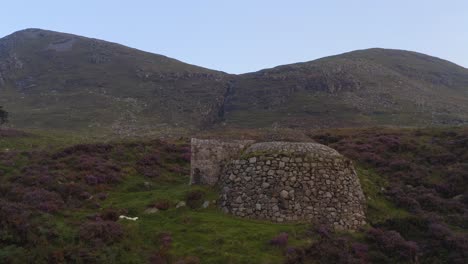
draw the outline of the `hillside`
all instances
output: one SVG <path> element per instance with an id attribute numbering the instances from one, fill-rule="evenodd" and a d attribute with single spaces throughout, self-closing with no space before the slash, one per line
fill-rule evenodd
<path id="1" fill-rule="evenodd" d="M 210 263 L 445 263 L 468 263 L 468 193 L 467 188 L 468 128 L 410 129 L 329 129 L 322 131 L 304 131 L 301 137 L 329 145 L 354 161 L 367 203 L 367 225 L 355 232 L 334 232 L 324 226 L 308 223 L 280 223 L 242 218 L 226 214 L 219 208 L 220 197 L 219 188 L 189 185 L 190 148 L 187 139 L 169 140 L 132 140 L 89 143 L 84 139 L 69 138 L 65 135 L 28 133 L 12 130 L 0 130 L 0 244 L 0 263 L 174 263 L 187 264 Z M 129 217 L 136 220 L 120 219 L 120 214 Z M 237 131 L 237 138 L 246 134 L 241 131 Z"/>
<path id="2" fill-rule="evenodd" d="M 382 125 L 419 126 L 448 124 L 455 125 L 468 123 L 468 70 L 449 62 L 422 54 L 407 51 L 379 49 L 369 49 L 352 52 L 308 62 L 281 66 L 239 76 L 233 86 L 232 93 L 226 103 L 225 114 L 226 123 L 236 126 L 247 127 L 269 126 L 298 127 L 336 127 Z"/>
<path id="3" fill-rule="evenodd" d="M 76 130 L 90 129 L 103 132 L 130 133 L 135 130 L 142 131 L 200 127 L 215 122 L 218 118 L 218 112 L 226 89 L 225 74 L 184 63 L 164 56 L 148 53 L 109 42 L 56 32 L 37 29 L 26 29 L 0 39 L 0 102 L 11 114 L 12 126 Z"/>
<path id="4" fill-rule="evenodd" d="M 241 128 L 269 128 L 274 127 L 313 128 L 385 125 L 408 126 L 447 125 L 468 124 L 468 70 L 449 62 L 423 54 L 400 50 L 372 49 L 356 51 L 308 62 L 286 65 L 241 75 L 231 75 L 187 64 L 164 56 L 148 53 L 113 43 L 74 35 L 37 29 L 26 29 L 0 39 L 0 104 L 11 113 L 11 127 L 67 130 L 104 135 L 110 134 L 129 135 L 154 133 L 161 134 L 183 134 L 191 131 L 214 127 Z"/>

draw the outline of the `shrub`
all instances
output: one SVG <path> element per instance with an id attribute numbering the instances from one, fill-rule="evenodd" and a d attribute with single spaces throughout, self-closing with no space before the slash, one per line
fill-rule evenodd
<path id="1" fill-rule="evenodd" d="M 52 157 L 55 159 L 57 159 L 65 157 L 72 155 L 83 154 L 106 154 L 110 152 L 113 148 L 113 146 L 109 144 L 79 144 L 71 147 L 66 148 L 59 152 L 54 154 Z"/>
<path id="2" fill-rule="evenodd" d="M 337 263 L 335 264 L 363 263 L 358 256 L 355 256 L 350 242 L 347 238 L 341 237 L 334 238 L 326 238 L 320 239 L 309 248 L 306 251 L 306 258 L 312 260 L 316 263 Z M 365 252 L 360 252 L 362 258 L 364 253 Z M 296 263 L 299 261 L 291 262 L 292 263 Z"/>
<path id="3" fill-rule="evenodd" d="M 162 248 L 169 249 L 172 245 L 173 240 L 171 234 L 166 232 L 164 232 L 159 235 L 159 240 Z"/>
<path id="4" fill-rule="evenodd" d="M 102 220 L 109 221 L 114 221 L 114 222 L 118 220 L 120 215 L 122 214 L 121 210 L 113 209 L 105 209 L 104 211 L 99 214 L 99 216 Z"/>
<path id="5" fill-rule="evenodd" d="M 398 232 L 391 230 L 392 231 L 387 231 L 380 229 L 374 228 L 370 228 L 367 233 L 367 238 L 376 243 L 377 246 L 386 254 L 390 256 L 396 256 L 400 259 L 408 261 L 412 261 L 415 260 L 418 251 L 418 247 L 416 243 L 412 241 L 406 241 Z"/>
<path id="6" fill-rule="evenodd" d="M 151 204 L 150 207 L 152 207 L 156 208 L 160 210 L 166 210 L 170 208 L 171 204 L 172 203 L 168 200 L 162 199 L 164 200 L 158 200 Z"/>
<path id="7" fill-rule="evenodd" d="M 321 225 L 317 227 L 316 232 L 319 236 L 319 237 L 323 239 L 324 238 L 330 238 L 331 236 L 331 232 L 332 232 L 329 227 L 322 225 Z"/>
<path id="8" fill-rule="evenodd" d="M 288 233 L 283 232 L 281 233 L 270 240 L 269 243 L 271 245 L 284 248 L 285 247 L 287 246 L 288 242 Z"/>
<path id="9" fill-rule="evenodd" d="M 151 255 L 149 261 L 151 263 L 157 264 L 172 263 L 172 257 L 169 251 L 172 245 L 172 241 L 173 241 L 171 234 L 166 232 L 164 232 L 159 234 L 159 242 L 160 246 L 158 250 Z"/>
<path id="10" fill-rule="evenodd" d="M 199 258 L 195 256 L 189 256 L 185 257 L 176 261 L 175 264 L 200 264 L 201 262 Z"/>
<path id="11" fill-rule="evenodd" d="M 28 210 L 24 204 L 10 202 L 0 199 L 0 241 L 4 241 L 12 243 L 26 243 L 27 241 L 28 234 L 34 226 L 30 220 L 32 212 Z"/>
<path id="12" fill-rule="evenodd" d="M 3 125 L 3 124 L 8 122 L 8 119 L 9 113 L 3 109 L 3 106 L 0 106 L 0 126 Z"/>
<path id="13" fill-rule="evenodd" d="M 109 244 L 117 241 L 122 238 L 124 233 L 122 227 L 117 222 L 102 220 L 98 220 L 96 221 L 90 221 L 85 223 L 80 226 L 79 235 L 81 240 L 85 242 L 93 243 L 98 245 L 101 244 Z"/>
<path id="14" fill-rule="evenodd" d="M 354 256 L 355 256 L 363 263 L 368 263 L 368 260 L 369 246 L 365 244 L 356 242 L 351 245 L 351 246 Z"/>
<path id="15" fill-rule="evenodd" d="M 137 162 L 136 167 L 137 171 L 143 175 L 150 178 L 155 178 L 160 176 L 160 172 L 162 165 L 161 157 L 159 152 L 154 152 L 146 155 Z"/>
<path id="16" fill-rule="evenodd" d="M 186 203 L 190 208 L 195 209 L 201 207 L 205 195 L 203 191 L 197 190 L 191 190 L 193 191 L 189 191 L 186 195 Z"/>
<path id="17" fill-rule="evenodd" d="M 446 226 L 444 224 L 438 223 L 432 223 L 428 225 L 429 231 L 429 235 L 432 237 L 439 239 L 444 239 L 452 235 L 452 231 Z"/>
<path id="18" fill-rule="evenodd" d="M 389 167 L 391 171 L 405 171 L 409 169 L 410 167 L 410 163 L 405 160 L 397 159 L 396 160 L 392 160 L 389 164 Z"/>
<path id="19" fill-rule="evenodd" d="M 460 264 L 465 263 L 468 258 L 468 235 L 464 234 L 457 234 L 447 239 L 447 245 L 446 245 L 449 250 L 448 261 L 449 263 L 453 263 Z"/>
<path id="20" fill-rule="evenodd" d="M 35 207 L 35 208 L 48 213 L 54 213 L 58 211 L 64 207 L 64 203 L 60 195 L 54 192 L 52 192 L 39 188 L 33 187 L 24 189 L 24 193 L 22 198 L 22 202 L 31 206 Z"/>

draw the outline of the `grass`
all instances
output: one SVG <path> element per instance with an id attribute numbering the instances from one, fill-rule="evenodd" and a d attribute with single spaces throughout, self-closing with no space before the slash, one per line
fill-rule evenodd
<path id="1" fill-rule="evenodd" d="M 289 235 L 289 246 L 306 248 L 318 238 L 308 232 L 315 227 L 306 223 L 287 223 L 281 224 L 264 221 L 244 219 L 225 214 L 212 202 L 219 197 L 216 188 L 188 185 L 188 176 L 163 169 L 161 175 L 155 178 L 143 177 L 130 163 L 122 168 L 125 173 L 122 181 L 117 184 L 106 186 L 102 191 L 108 194 L 107 200 L 99 201 L 100 207 L 84 206 L 74 210 L 66 210 L 54 215 L 43 214 L 40 221 L 53 224 L 56 228 L 59 237 L 49 247 L 85 247 L 86 242 L 79 239 L 78 229 L 81 224 L 87 221 L 89 216 L 108 209 L 122 209 L 129 217 L 139 217 L 138 221 L 118 220 L 125 230 L 125 234 L 122 240 L 99 249 L 96 258 L 101 263 L 146 263 L 151 255 L 160 249 L 159 234 L 170 233 L 173 241 L 170 251 L 173 261 L 188 256 L 195 256 L 201 259 L 202 263 L 283 263 L 285 259 L 284 249 L 271 246 L 268 242 L 280 233 L 286 231 Z M 412 214 L 394 205 L 383 193 L 389 182 L 373 168 L 358 163 L 356 167 L 368 205 L 367 220 L 370 226 L 379 225 L 389 220 L 406 219 Z M 29 134 L 19 137 L 0 139 L 0 149 L 23 150 L 41 149 L 52 151 L 75 144 L 100 140 L 82 136 L 44 131 L 29 131 Z M 187 193 L 194 190 L 202 191 L 204 195 L 203 201 L 210 201 L 210 206 L 206 208 L 192 209 L 188 207 L 174 208 L 177 203 L 185 200 Z M 115 153 L 108 155 L 115 160 L 134 161 L 139 159 L 135 149 L 119 146 L 119 142 L 109 142 L 115 145 Z M 163 148 L 159 148 L 162 160 L 167 167 L 180 166 L 186 169 L 189 163 L 169 159 L 176 154 L 164 152 Z M 151 214 L 145 213 L 148 206 L 159 200 L 166 200 L 170 202 L 170 209 Z M 8 246 L 0 249 L 0 261 L 6 255 L 29 255 L 25 248 Z M 7 175 L 13 174 L 12 170 L 20 170 L 27 162 L 26 158 L 13 167 L 0 167 Z M 363 241 L 363 232 L 345 232 L 339 234 Z M 179 140 L 172 143 L 183 145 L 187 141 Z M 151 148 L 149 143 L 136 145 Z M 37 247 L 29 250 L 42 251 Z M 145 142 L 135 140 L 135 144 Z M 430 140 L 429 136 L 422 139 Z"/>
<path id="2" fill-rule="evenodd" d="M 155 187 L 148 190 L 138 190 L 147 179 L 137 176 L 131 176 L 110 193 L 108 198 L 103 205 L 104 208 L 123 208 L 128 210 L 129 217 L 139 216 L 138 220 L 134 222 L 125 220 L 120 220 L 125 226 L 129 235 L 122 243 L 129 243 L 133 257 L 139 256 L 141 263 L 145 261 L 144 257 L 156 251 L 158 247 L 157 236 L 163 232 L 169 232 L 172 236 L 174 241 L 172 252 L 175 256 L 181 257 L 186 256 L 198 256 L 205 263 L 281 263 L 283 259 L 282 251 L 267 244 L 270 239 L 282 232 L 290 233 L 291 245 L 301 245 L 308 242 L 302 235 L 309 226 L 305 224 L 272 224 L 268 222 L 242 219 L 230 216 L 223 213 L 211 203 L 210 208 L 193 210 L 187 207 L 175 208 L 174 205 L 178 202 L 184 200 L 185 194 L 191 190 L 201 190 L 205 192 L 205 199 L 211 201 L 217 198 L 217 192 L 211 188 L 187 185 L 188 179 L 180 176 L 174 183 L 158 185 L 154 181 Z M 173 206 L 168 211 L 160 211 L 154 214 L 145 214 L 144 211 L 150 203 L 160 199 L 170 200 Z"/>
<path id="3" fill-rule="evenodd" d="M 33 150 L 46 150 L 50 151 L 72 145 L 83 143 L 87 143 L 102 140 L 98 137 L 94 138 L 86 135 L 61 131 L 41 130 L 29 129 L 31 130 L 22 130 L 26 134 L 15 137 L 0 137 L 0 151 L 7 151 L 12 150 L 16 151 Z"/>
<path id="4" fill-rule="evenodd" d="M 361 186 L 366 197 L 367 205 L 367 221 L 372 224 L 377 224 L 385 221 L 389 219 L 399 218 L 403 218 L 409 216 L 409 213 L 402 209 L 397 207 L 387 199 L 383 196 L 382 192 L 388 184 L 384 179 L 371 169 L 367 169 L 362 166 L 358 166 L 357 171 Z"/>

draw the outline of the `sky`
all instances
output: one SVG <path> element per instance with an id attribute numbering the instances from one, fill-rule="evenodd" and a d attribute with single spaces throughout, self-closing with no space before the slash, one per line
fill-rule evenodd
<path id="1" fill-rule="evenodd" d="M 231 73 L 244 73 L 285 64 L 311 60 L 354 50 L 378 47 L 417 51 L 452 61 L 468 68 L 468 1 L 464 0 L 323 0 L 319 1 L 307 0 L 164 0 L 126 0 L 28 0 L 0 0 L 0 38 L 24 28 L 39 28 L 64 32 L 116 42 L 131 47 L 171 57 L 188 63 Z"/>

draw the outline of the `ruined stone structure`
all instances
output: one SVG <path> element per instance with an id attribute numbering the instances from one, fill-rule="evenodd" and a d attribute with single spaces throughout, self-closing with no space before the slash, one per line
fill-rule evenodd
<path id="1" fill-rule="evenodd" d="M 294 221 L 311 222 L 329 225 L 337 229 L 344 229 L 353 230 L 365 224 L 365 199 L 358 178 L 351 161 L 329 147 L 315 143 L 268 142 L 259 143 L 233 141 L 222 144 L 218 141 L 204 141 L 194 140 L 196 147 L 192 146 L 192 152 L 194 156 L 192 171 L 198 168 L 200 183 L 213 185 L 218 184 L 220 192 L 219 206 L 227 213 L 242 217 L 256 219 L 263 219 L 275 222 L 290 222 Z M 226 152 L 220 151 L 223 146 L 229 147 Z M 192 174 L 192 184 L 196 177 Z M 210 165 L 203 169 L 204 164 Z M 211 162 L 206 161 L 211 157 Z M 237 147 L 233 146 L 238 143 Z"/>
<path id="2" fill-rule="evenodd" d="M 233 158 L 237 157 L 244 148 L 255 141 L 250 140 L 240 140 L 226 141 L 206 139 L 198 139 L 192 138 L 191 143 L 191 171 L 190 184 L 215 185 L 218 181 L 220 175 L 222 171 L 224 164 Z"/>

